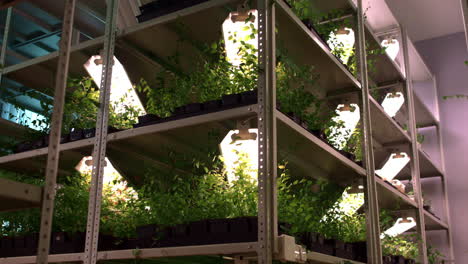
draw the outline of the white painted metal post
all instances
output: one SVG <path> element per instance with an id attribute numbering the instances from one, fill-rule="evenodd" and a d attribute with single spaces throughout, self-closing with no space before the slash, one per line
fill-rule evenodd
<path id="1" fill-rule="evenodd" d="M 379 210 L 377 192 L 377 186 L 375 178 L 375 168 L 373 148 L 371 116 L 369 100 L 369 89 L 366 48 L 365 31 L 365 18 L 363 10 L 362 0 L 358 0 L 358 10 L 357 14 L 358 18 L 358 40 L 357 44 L 359 56 L 358 58 L 361 86 L 362 123 L 363 131 L 364 162 L 366 169 L 366 176 L 365 201 L 367 229 L 367 247 L 368 263 L 378 264 L 382 262 L 382 255 L 380 239 L 380 235 Z"/>
<path id="2" fill-rule="evenodd" d="M 402 41 L 406 78 L 406 88 L 408 112 L 408 131 L 410 132 L 411 142 L 411 149 L 412 159 L 410 164 L 413 186 L 415 194 L 415 201 L 418 207 L 416 212 L 417 224 L 417 232 L 420 236 L 419 243 L 419 254 L 420 262 L 424 264 L 428 263 L 427 254 L 426 235 L 423 203 L 422 198 L 422 191 L 420 179 L 420 172 L 419 153 L 417 137 L 416 119 L 414 105 L 414 95 L 409 60 L 409 42 L 407 33 L 405 28 L 401 26 L 402 30 Z"/>
<path id="3" fill-rule="evenodd" d="M 271 264 L 273 260 L 273 255 L 277 248 L 277 241 L 276 184 L 277 167 L 276 150 L 276 119 L 275 115 L 276 107 L 275 53 L 275 6 L 273 0 L 258 0 L 258 31 L 259 49 L 258 54 L 259 66 L 258 89 L 258 107 L 259 154 L 258 183 L 258 241 L 259 245 L 258 254 L 258 263 L 263 264 Z"/>
<path id="4" fill-rule="evenodd" d="M 461 9 L 464 22 L 465 35 L 467 48 L 468 51 L 468 0 L 460 0 L 461 4 Z"/>
<path id="5" fill-rule="evenodd" d="M 100 87 L 100 105 L 97 118 L 95 141 L 93 153 L 93 161 L 91 187 L 89 201 L 87 225 L 85 250 L 84 261 L 85 264 L 95 264 L 97 260 L 97 254 L 99 231 L 102 194 L 105 161 L 106 155 L 107 136 L 109 112 L 109 106 L 110 98 L 113 62 L 116 33 L 116 22 L 119 0 L 108 0 L 104 48 L 101 80 Z"/>
<path id="6" fill-rule="evenodd" d="M 49 141 L 47 165 L 46 170 L 46 182 L 44 189 L 42 204 L 40 233 L 37 262 L 39 264 L 44 264 L 48 263 L 48 258 L 52 225 L 54 205 L 56 190 L 56 183 L 59 161 L 59 154 L 62 123 L 67 82 L 73 23 L 75 4 L 76 0 L 67 0 L 65 6 L 62 30 L 62 34 L 60 43 L 59 56 L 55 86 L 54 100 L 51 129 Z"/>
<path id="7" fill-rule="evenodd" d="M 442 123 L 440 119 L 440 115 L 439 98 L 440 100 L 439 93 L 437 82 L 437 78 L 433 75 L 433 84 L 435 91 L 436 98 L 435 103 L 437 114 L 437 118 L 439 121 L 436 127 L 439 146 L 440 156 L 440 164 L 442 168 L 443 175 L 441 175 L 442 186 L 443 196 L 444 198 L 445 220 L 448 227 L 447 234 L 447 239 L 449 250 L 449 256 L 451 263 L 455 263 L 455 258 L 453 246 L 453 240 L 451 226 L 450 204 L 448 198 L 448 190 L 447 177 L 445 163 L 444 146 L 443 142 L 442 127 Z"/>
<path id="8" fill-rule="evenodd" d="M 0 84 L 1 84 L 3 69 L 5 67 L 6 53 L 7 51 L 9 38 L 11 21 L 12 15 L 12 7 L 8 7 L 7 14 L 5 22 L 5 26 L 3 34 L 3 38 L 1 51 L 0 58 Z"/>

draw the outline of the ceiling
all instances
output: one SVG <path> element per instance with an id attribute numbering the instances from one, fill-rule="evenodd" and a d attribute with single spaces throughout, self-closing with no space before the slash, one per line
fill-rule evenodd
<path id="1" fill-rule="evenodd" d="M 438 37 L 464 31 L 460 0 L 385 0 L 397 19 L 402 25 L 406 27 L 411 38 L 414 42 Z"/>

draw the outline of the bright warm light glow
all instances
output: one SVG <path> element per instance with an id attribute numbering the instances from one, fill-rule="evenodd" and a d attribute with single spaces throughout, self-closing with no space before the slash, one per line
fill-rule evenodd
<path id="1" fill-rule="evenodd" d="M 327 42 L 332 51 L 336 52 L 340 50 L 338 53 L 343 63 L 346 65 L 352 54 L 355 42 L 355 35 L 354 31 L 350 28 L 342 28 L 334 32 L 332 31 L 329 38 Z"/>
<path id="2" fill-rule="evenodd" d="M 391 117 L 394 117 L 403 105 L 405 101 L 403 93 L 399 92 L 395 92 L 397 93 L 388 93 L 382 103 L 382 107 L 383 107 L 385 112 Z"/>
<path id="3" fill-rule="evenodd" d="M 126 113 L 125 105 L 135 108 L 145 114 L 143 106 L 139 98 L 136 93 L 130 80 L 125 69 L 118 59 L 114 55 L 114 65 L 112 71 L 111 89 L 110 100 L 112 106 L 114 106 L 115 113 Z M 93 55 L 84 65 L 85 69 L 92 78 L 96 85 L 100 87 L 101 82 L 102 68 L 102 59 L 100 55 Z"/>
<path id="4" fill-rule="evenodd" d="M 402 153 L 398 153 L 400 154 L 393 153 L 381 169 L 375 171 L 376 174 L 384 179 L 388 181 L 392 181 L 395 176 L 408 164 L 410 160 L 409 156 L 405 153 L 404 152 Z"/>
<path id="5" fill-rule="evenodd" d="M 395 60 L 399 52 L 400 47 L 397 39 L 389 38 L 391 39 L 384 39 L 381 43 L 382 46 L 385 47 L 386 52 L 391 59 L 394 60 Z"/>
<path id="6" fill-rule="evenodd" d="M 357 212 L 359 208 L 361 208 L 364 204 L 364 194 L 363 192 L 351 193 L 350 188 L 348 188 L 343 192 L 341 200 L 338 206 L 339 210 L 347 215 L 352 215 Z"/>
<path id="7" fill-rule="evenodd" d="M 398 218 L 398 219 L 394 225 L 383 233 L 381 234 L 381 238 L 383 238 L 386 236 L 394 237 L 404 233 L 405 232 L 416 226 L 416 222 L 413 217 L 409 217 L 405 219 L 401 218 Z"/>
<path id="8" fill-rule="evenodd" d="M 112 192 L 112 199 L 117 200 L 123 200 L 127 201 L 130 199 L 138 199 L 138 194 L 133 188 L 129 187 L 127 182 L 114 167 L 110 161 L 105 157 L 105 162 L 103 180 L 103 192 Z M 91 175 L 92 171 L 93 161 L 92 156 L 87 156 L 82 158 L 80 162 L 76 165 L 75 169 L 83 175 Z"/>
<path id="9" fill-rule="evenodd" d="M 120 175 L 110 162 L 106 156 L 105 161 L 106 163 L 104 167 L 104 173 L 103 184 L 107 184 L 113 181 L 117 174 L 119 177 Z M 81 161 L 76 165 L 75 169 L 82 174 L 89 174 L 89 176 L 92 172 L 93 159 L 92 156 L 85 156 L 87 157 L 83 157 Z"/>
<path id="10" fill-rule="evenodd" d="M 220 144 L 221 153 L 223 157 L 227 173 L 228 181 L 231 182 L 237 180 L 236 172 L 240 164 L 246 165 L 245 171 L 253 181 L 257 181 L 258 161 L 258 129 L 248 129 L 248 133 L 250 134 L 251 138 L 245 138 L 239 137 L 239 130 L 231 130 L 222 141 Z"/>
<path id="11" fill-rule="evenodd" d="M 351 136 L 358 123 L 360 119 L 360 113 L 359 106 L 356 104 L 347 105 L 339 104 L 335 112 L 336 112 L 337 116 L 333 117 L 334 122 L 339 124 L 330 128 L 331 132 L 329 136 L 331 141 L 332 145 L 338 149 L 343 149 L 347 142 Z"/>
<path id="12" fill-rule="evenodd" d="M 251 10 L 243 16 L 242 13 L 236 12 L 231 12 L 224 22 L 222 26 L 225 44 L 226 54 L 227 60 L 235 66 L 239 66 L 242 62 L 242 54 L 239 52 L 242 47 L 241 41 L 257 50 L 258 48 L 258 34 L 255 33 L 258 28 L 258 14 L 257 10 Z M 247 19 L 251 19 L 250 20 L 246 22 Z"/>

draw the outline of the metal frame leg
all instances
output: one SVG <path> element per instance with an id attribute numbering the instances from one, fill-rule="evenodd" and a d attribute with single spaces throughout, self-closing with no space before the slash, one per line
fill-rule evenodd
<path id="1" fill-rule="evenodd" d="M 455 258 L 453 246 L 453 239 L 451 229 L 451 222 L 450 207 L 448 197 L 448 188 L 446 175 L 445 160 L 444 150 L 443 145 L 442 130 L 440 122 L 436 127 L 437 131 L 437 136 L 439 145 L 440 157 L 440 162 L 444 175 L 442 175 L 442 188 L 444 199 L 445 215 L 446 215 L 445 219 L 448 227 L 447 234 L 447 240 L 449 248 L 449 257 L 451 262 L 455 264 Z M 433 84 L 435 91 L 435 96 L 436 98 L 435 103 L 437 111 L 437 116 L 440 120 L 440 110 L 438 101 L 440 97 L 439 96 L 437 81 L 436 77 L 433 77 Z"/>
<path id="2" fill-rule="evenodd" d="M 109 0 L 108 2 L 105 35 L 102 72 L 100 88 L 100 106 L 97 117 L 95 143 L 93 153 L 93 161 L 91 187 L 89 202 L 84 261 L 85 264 L 94 264 L 97 260 L 97 253 L 101 206 L 104 171 L 106 152 L 110 94 L 111 90 L 112 70 L 116 32 L 116 22 L 119 0 Z"/>
<path id="3" fill-rule="evenodd" d="M 12 17 L 12 7 L 8 7 L 7 14 L 5 22 L 5 26 L 3 36 L 2 46 L 1 50 L 0 59 L 0 67 L 1 65 L 0 72 L 0 85 L 1 83 L 3 74 L 3 69 L 5 66 L 6 53 L 7 51 L 9 38 L 10 28 Z"/>
<path id="4" fill-rule="evenodd" d="M 258 93 L 258 119 L 259 141 L 258 196 L 258 228 L 259 232 L 258 237 L 259 248 L 258 255 L 258 263 L 263 264 L 267 264 L 272 263 L 274 253 L 278 249 L 276 240 L 277 236 L 276 187 L 277 161 L 276 154 L 276 119 L 275 115 L 276 105 L 276 98 L 275 61 L 276 57 L 275 50 L 276 35 L 275 37 L 275 8 L 273 0 L 258 0 L 258 12 L 259 26 L 258 30 L 259 48 L 258 54 L 259 66 Z"/>
<path id="5" fill-rule="evenodd" d="M 369 263 L 377 264 L 382 263 L 382 253 L 380 239 L 379 208 L 378 203 L 376 182 L 372 135 L 370 110 L 369 97 L 369 86 L 368 82 L 365 37 L 365 23 L 363 11 L 362 0 L 358 0 L 358 39 L 357 44 L 359 56 L 358 63 L 359 61 L 360 74 L 362 90 L 361 97 L 362 112 L 363 120 L 362 118 L 364 151 L 365 156 L 364 163 L 366 167 L 366 178 L 367 178 L 365 191 L 366 211 L 367 232 L 368 260 Z"/>
<path id="6" fill-rule="evenodd" d="M 72 34 L 74 13 L 76 0 L 67 0 L 65 6 L 62 33 L 60 44 L 59 56 L 55 86 L 54 102 L 51 129 L 48 152 L 48 156 L 46 172 L 46 182 L 44 189 L 42 204 L 40 233 L 37 262 L 39 264 L 44 264 L 48 262 L 48 258 L 50 243 L 54 205 L 56 190 L 56 183 L 59 161 L 59 149 L 61 133 L 63 112 L 67 81 Z"/>
<path id="7" fill-rule="evenodd" d="M 416 119 L 414 105 L 414 96 L 409 62 L 408 39 L 406 29 L 402 27 L 402 41 L 406 78 L 406 88 L 408 112 L 408 116 L 409 120 L 408 124 L 411 140 L 412 161 L 410 163 L 413 185 L 415 193 L 415 200 L 418 207 L 416 211 L 417 228 L 417 232 L 420 236 L 419 243 L 419 254 L 420 262 L 424 264 L 428 263 L 427 254 L 426 233 L 425 226 L 421 184 L 420 179 L 419 155 L 417 138 Z"/>

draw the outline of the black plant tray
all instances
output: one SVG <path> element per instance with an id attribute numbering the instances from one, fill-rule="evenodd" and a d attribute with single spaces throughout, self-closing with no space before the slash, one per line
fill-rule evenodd
<path id="1" fill-rule="evenodd" d="M 175 108 L 171 116 L 164 118 L 155 115 L 149 114 L 139 117 L 139 123 L 133 125 L 134 128 L 157 124 L 195 116 L 229 109 L 257 103 L 257 92 L 255 89 L 254 91 L 242 92 L 244 93 L 227 95 L 223 96 L 221 100 L 217 100 L 209 101 L 202 103 L 193 103 Z"/>
<path id="2" fill-rule="evenodd" d="M 137 227 L 138 243 L 139 248 L 146 248 L 184 246 L 210 244 L 236 243 L 257 241 L 258 230 L 257 223 L 257 217 L 241 217 L 230 219 L 216 219 L 202 220 L 185 224 L 180 224 L 175 226 L 164 228 L 154 225 L 149 225 Z"/>
<path id="3" fill-rule="evenodd" d="M 150 3 L 144 5 L 140 7 L 141 15 L 137 16 L 139 23 L 141 23 L 157 17 L 159 17 L 188 7 L 208 1 L 209 0 L 157 0 Z"/>
<path id="4" fill-rule="evenodd" d="M 60 142 L 62 144 L 79 140 L 86 139 L 94 137 L 96 132 L 96 128 L 89 129 L 78 129 L 73 131 L 68 134 L 62 134 Z M 47 135 L 33 141 L 22 142 L 16 145 L 14 152 L 18 153 L 50 146 L 49 145 L 49 139 L 50 135 Z M 108 129 L 108 134 L 114 133 L 122 130 L 109 126 Z"/>

